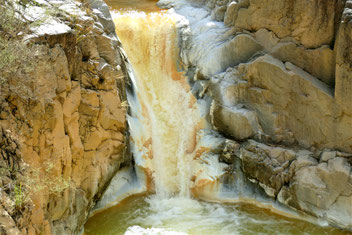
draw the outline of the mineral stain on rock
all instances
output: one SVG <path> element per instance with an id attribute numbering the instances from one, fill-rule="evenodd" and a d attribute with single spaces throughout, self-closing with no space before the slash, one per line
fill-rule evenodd
<path id="1" fill-rule="evenodd" d="M 189 197 L 218 202 L 249 201 L 267 206 L 276 212 L 295 214 L 294 210 L 299 212 L 298 217 L 313 218 L 348 231 L 352 229 L 352 141 L 351 14 L 352 4 L 350 0 L 313 1 L 275 0 L 256 1 L 252 0 L 180 0 L 140 1 L 110 0 L 56 1 L 38 0 L 18 1 L 0 0 L 0 20 L 5 19 L 0 26 L 1 69 L 0 74 L 0 234 L 79 234 L 93 207 L 102 198 L 95 209 L 110 206 L 128 196 L 145 191 L 157 191 L 155 198 L 148 199 L 147 210 L 174 213 L 176 209 L 183 210 L 182 203 L 203 213 L 197 214 L 203 222 L 213 218 L 212 210 L 218 210 L 225 220 L 232 215 L 242 216 L 242 212 L 225 210 L 225 205 L 203 204 Z M 8 27 L 16 25 L 10 22 L 26 22 L 26 29 L 17 31 Z M 151 232 L 140 227 L 133 227 L 122 232 Z M 120 10 L 114 22 L 108 6 Z M 9 48 L 16 43 L 12 51 L 18 55 L 8 56 Z M 154 231 L 167 233 L 167 227 Z M 29 57 L 32 70 L 24 61 Z M 14 9 L 17 13 L 12 15 L 6 9 Z M 116 28 L 122 42 L 116 35 Z M 31 48 L 26 54 L 24 48 Z"/>

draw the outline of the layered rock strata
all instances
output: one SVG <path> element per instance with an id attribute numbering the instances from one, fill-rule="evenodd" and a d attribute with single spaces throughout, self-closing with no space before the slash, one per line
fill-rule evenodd
<path id="1" fill-rule="evenodd" d="M 37 45 L 36 60 L 26 79 L 31 79 L 33 97 L 28 98 L 15 94 L 10 94 L 0 101 L 0 129 L 2 134 L 0 140 L 2 157 L 0 163 L 3 168 L 17 166 L 5 177 L 1 177 L 2 186 L 13 184 L 9 189 L 0 191 L 0 234 L 78 234 L 89 212 L 115 173 L 124 165 L 129 164 L 130 160 L 126 153 L 126 122 L 125 118 L 126 106 L 124 62 L 120 54 L 120 44 L 117 38 L 107 5 L 103 1 L 97 0 L 80 3 L 73 1 L 38 1 L 31 3 L 21 12 L 26 19 L 31 22 L 31 33 L 24 38 Z"/>
<path id="2" fill-rule="evenodd" d="M 179 41 L 181 58 L 187 70 L 195 97 L 209 102 L 209 114 L 208 119 L 215 129 L 227 138 L 240 142 L 231 156 L 240 160 L 243 173 L 265 191 L 268 196 L 290 207 L 326 220 L 331 224 L 352 230 L 352 178 L 351 169 L 352 137 L 351 93 L 350 43 L 351 37 L 350 28 L 351 2 L 339 0 L 333 1 L 295 1 L 291 0 L 269 1 L 244 0 L 232 1 L 215 1 L 209 0 L 185 1 L 160 0 L 159 5 L 173 8 L 181 17 L 179 24 Z"/>
<path id="3" fill-rule="evenodd" d="M 345 229 L 351 229 L 352 197 L 352 189 L 351 164 L 350 160 L 352 155 L 336 151 L 329 150 L 312 152 L 305 149 L 269 145 L 258 142 L 254 140 L 249 140 L 236 147 L 235 152 L 232 156 L 232 161 L 234 162 L 239 159 L 242 171 L 246 178 L 258 185 L 265 191 L 266 195 L 291 208 L 324 219 L 333 225 L 337 225 Z"/>

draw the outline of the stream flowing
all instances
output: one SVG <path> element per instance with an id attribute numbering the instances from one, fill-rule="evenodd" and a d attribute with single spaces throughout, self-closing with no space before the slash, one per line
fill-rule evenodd
<path id="1" fill-rule="evenodd" d="M 134 156 L 136 170 L 140 180 L 145 182 L 148 191 L 155 191 L 153 195 L 136 195 L 126 199 L 115 206 L 97 213 L 89 219 L 85 226 L 85 235 L 112 234 L 185 234 L 196 235 L 207 234 L 211 235 L 246 234 L 345 234 L 341 231 L 327 227 L 322 227 L 300 220 L 287 218 L 273 213 L 268 210 L 244 203 L 230 204 L 209 203 L 193 199 L 194 193 L 199 185 L 215 184 L 218 175 L 222 174 L 226 166 L 218 162 L 211 164 L 212 158 L 210 154 L 208 159 L 200 159 L 196 153 L 209 151 L 200 143 L 210 146 L 217 141 L 205 139 L 204 131 L 207 127 L 202 106 L 192 94 L 190 86 L 179 62 L 179 51 L 177 45 L 177 15 L 171 11 L 163 10 L 156 7 L 156 1 L 150 0 L 107 0 L 108 4 L 114 9 L 113 16 L 118 36 L 133 68 L 134 94 L 129 94 L 129 102 L 131 110 L 131 114 L 128 118 L 131 136 L 131 149 Z M 208 164 L 206 168 L 202 168 L 199 162 Z"/>

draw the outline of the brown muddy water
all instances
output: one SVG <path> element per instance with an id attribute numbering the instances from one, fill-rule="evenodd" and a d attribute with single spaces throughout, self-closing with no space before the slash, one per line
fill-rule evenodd
<path id="1" fill-rule="evenodd" d="M 334 228 L 321 226 L 297 219 L 289 218 L 251 204 L 242 203 L 232 204 L 224 204 L 204 202 L 194 199 L 187 193 L 190 186 L 189 179 L 193 172 L 187 168 L 192 160 L 196 143 L 188 140 L 196 139 L 194 133 L 204 125 L 194 100 L 189 94 L 190 89 L 187 82 L 175 67 L 175 61 L 177 56 L 175 24 L 176 20 L 164 10 L 159 9 L 154 0 L 105 0 L 114 11 L 113 16 L 118 35 L 135 71 L 139 90 L 138 96 L 143 116 L 139 121 L 140 125 L 144 127 L 145 131 L 131 127 L 133 142 L 137 151 L 145 151 L 138 156 L 142 159 L 135 159 L 137 166 L 141 162 L 140 167 L 153 173 L 157 195 L 138 195 L 127 198 L 115 206 L 102 211 L 92 216 L 85 225 L 84 235 L 130 235 L 134 234 L 161 235 L 198 235 L 297 234 L 318 235 L 329 234 L 333 235 L 352 234 Z M 167 113 L 165 109 L 176 111 Z M 181 148 L 176 147 L 189 142 Z M 184 116 L 189 122 L 185 123 Z M 159 147 L 154 146 L 158 143 Z"/>
<path id="2" fill-rule="evenodd" d="M 300 220 L 287 218 L 273 213 L 266 209 L 260 208 L 250 204 L 222 204 L 203 202 L 188 198 L 178 198 L 161 199 L 154 195 L 150 196 L 134 196 L 125 200 L 118 205 L 95 215 L 89 219 L 85 226 L 85 235 L 93 235 L 152 234 L 165 235 L 177 234 L 202 235 L 239 235 L 262 234 L 323 235 L 337 235 L 350 234 L 330 227 L 322 227 Z"/>

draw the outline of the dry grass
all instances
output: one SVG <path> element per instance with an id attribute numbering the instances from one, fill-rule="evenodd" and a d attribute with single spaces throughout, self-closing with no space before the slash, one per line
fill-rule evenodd
<path id="1" fill-rule="evenodd" d="M 35 46 L 22 40 L 24 35 L 28 34 L 29 30 L 28 24 L 19 13 L 15 11 L 14 2 L 7 0 L 0 0 L 0 76 L 0 101 L 10 94 L 15 94 L 23 98 L 33 98 L 32 86 L 32 82 L 28 75 L 35 67 L 34 61 L 35 51 Z"/>

